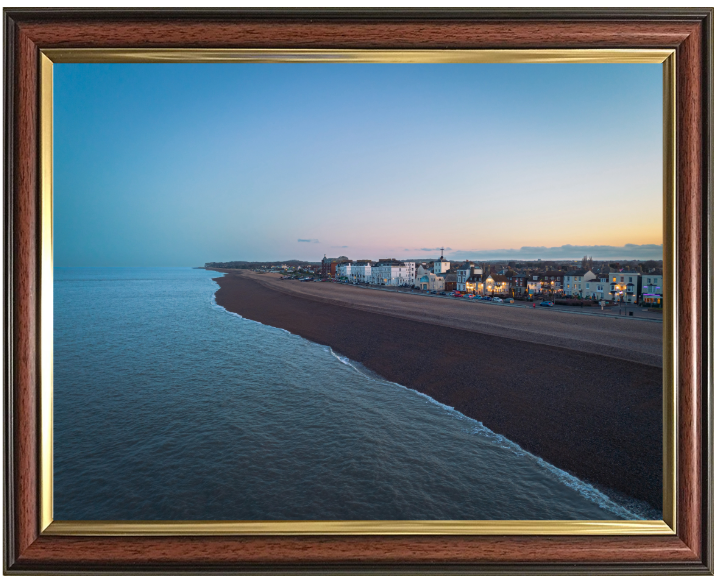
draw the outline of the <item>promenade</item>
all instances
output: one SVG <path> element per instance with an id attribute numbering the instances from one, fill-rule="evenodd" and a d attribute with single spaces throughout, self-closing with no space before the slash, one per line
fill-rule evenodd
<path id="1" fill-rule="evenodd" d="M 279 274 L 259 274 L 247 271 L 236 271 L 231 273 L 251 278 L 265 288 L 274 292 L 400 318 L 419 321 L 477 333 L 551 345 L 564 348 L 624 359 L 661 367 L 663 335 L 661 314 L 650 312 L 652 321 L 644 321 L 640 318 L 619 316 L 616 308 L 603 312 L 598 308 L 585 309 L 557 306 L 551 308 L 539 307 L 534 308 L 525 301 L 509 305 L 400 291 L 390 288 L 371 288 L 327 282 L 303 282 L 281 279 Z"/>

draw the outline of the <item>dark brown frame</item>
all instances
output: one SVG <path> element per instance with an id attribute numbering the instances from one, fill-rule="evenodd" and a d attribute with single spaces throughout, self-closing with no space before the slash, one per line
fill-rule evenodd
<path id="1" fill-rule="evenodd" d="M 292 572 L 308 571 L 517 572 L 712 573 L 711 392 L 710 358 L 712 339 L 710 314 L 712 237 L 712 9 L 426 10 L 4 10 L 5 211 L 5 525 L 5 569 L 8 573 L 133 571 Z M 677 536 L 596 537 L 540 536 L 508 537 L 473 536 L 103 537 L 68 537 L 39 535 L 38 389 L 39 283 L 39 49 L 63 47 L 324 48 L 677 48 L 678 257 L 678 312 L 679 352 Z"/>

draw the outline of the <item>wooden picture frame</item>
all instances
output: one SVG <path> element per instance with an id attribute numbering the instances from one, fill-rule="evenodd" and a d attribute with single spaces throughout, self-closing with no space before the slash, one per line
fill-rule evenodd
<path id="1" fill-rule="evenodd" d="M 42 572 L 179 571 L 328 571 L 484 571 L 677 572 L 708 573 L 712 570 L 710 458 L 711 438 L 709 357 L 713 338 L 710 331 L 712 196 L 712 10 L 210 10 L 10 10 L 5 10 L 5 163 L 6 253 L 5 492 L 6 527 L 5 566 L 8 573 Z M 676 55 L 677 274 L 680 288 L 676 294 L 678 354 L 675 360 L 677 377 L 676 533 L 672 535 L 616 536 L 335 535 L 273 536 L 66 536 L 43 533 L 40 487 L 42 471 L 40 441 L 40 319 L 42 315 L 41 209 L 41 110 L 40 91 L 42 50 L 75 48 L 290 49 L 672 49 Z"/>

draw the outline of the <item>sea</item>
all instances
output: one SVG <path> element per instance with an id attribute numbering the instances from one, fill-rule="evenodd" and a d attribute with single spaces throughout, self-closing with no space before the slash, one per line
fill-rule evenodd
<path id="1" fill-rule="evenodd" d="M 593 520 L 656 518 L 659 513 L 642 503 L 589 484 L 557 468 L 472 419 L 427 396 L 384 379 L 322 345 L 226 311 L 215 302 L 217 272 L 188 268 L 55 268 L 54 275 L 54 519 L 59 520 Z"/>

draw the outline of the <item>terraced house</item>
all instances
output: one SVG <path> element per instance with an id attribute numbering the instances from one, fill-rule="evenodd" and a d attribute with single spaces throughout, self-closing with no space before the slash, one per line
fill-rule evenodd
<path id="1" fill-rule="evenodd" d="M 393 259 L 381 259 L 371 267 L 371 283 L 379 285 L 400 286 L 412 286 L 415 282 L 415 262 L 403 262 Z"/>
<path id="2" fill-rule="evenodd" d="M 641 274 L 634 272 L 612 272 L 608 274 L 611 291 L 609 293 L 613 296 L 613 300 L 619 302 L 638 303 L 638 295 L 641 285 Z"/>
<path id="3" fill-rule="evenodd" d="M 660 274 L 642 274 L 641 287 L 638 297 L 642 299 L 642 304 L 662 305 L 663 291 L 663 276 Z"/>
<path id="4" fill-rule="evenodd" d="M 480 295 L 484 294 L 484 282 L 482 274 L 473 274 L 468 277 L 465 283 L 465 291 L 469 293 Z"/>
<path id="5" fill-rule="evenodd" d="M 489 295 L 506 295 L 510 293 L 510 288 L 511 282 L 509 278 L 505 276 L 497 274 L 489 274 L 486 278 L 484 284 L 484 294 Z"/>
<path id="6" fill-rule="evenodd" d="M 564 273 L 559 270 L 551 270 L 547 271 L 541 272 L 538 275 L 541 282 L 541 288 L 543 293 L 551 295 L 561 293 L 563 292 L 563 285 Z"/>
<path id="7" fill-rule="evenodd" d="M 348 261 L 349 262 L 337 262 L 335 268 L 334 278 L 346 280 L 345 279 L 350 279 L 352 263 Z"/>
<path id="8" fill-rule="evenodd" d="M 349 281 L 353 283 L 369 283 L 371 276 L 371 268 L 372 260 L 357 260 L 350 265 Z"/>
<path id="9" fill-rule="evenodd" d="M 465 285 L 470 276 L 474 274 L 478 274 L 482 275 L 483 271 L 483 267 L 471 262 L 467 261 L 459 267 L 456 272 L 457 278 L 457 282 L 458 290 L 465 291 Z"/>
<path id="10" fill-rule="evenodd" d="M 514 275 L 511 279 L 511 293 L 514 298 L 522 297 L 528 294 L 528 275 L 521 273 L 519 273 Z"/>
<path id="11" fill-rule="evenodd" d="M 583 291 L 583 297 L 589 297 L 594 300 L 607 302 L 612 301 L 611 289 L 608 280 L 608 274 L 598 274 L 596 278 L 585 283 L 589 287 Z"/>
<path id="12" fill-rule="evenodd" d="M 563 279 L 563 284 L 564 294 L 579 297 L 583 297 L 583 290 L 586 284 L 591 280 L 596 278 L 596 275 L 591 271 L 581 269 L 577 269 L 565 273 Z"/>
<path id="13" fill-rule="evenodd" d="M 341 256 L 333 258 L 329 258 L 325 255 L 321 262 L 321 275 L 326 278 L 329 277 L 333 278 L 335 275 L 337 264 L 341 262 L 349 262 L 350 260 L 345 256 Z"/>

